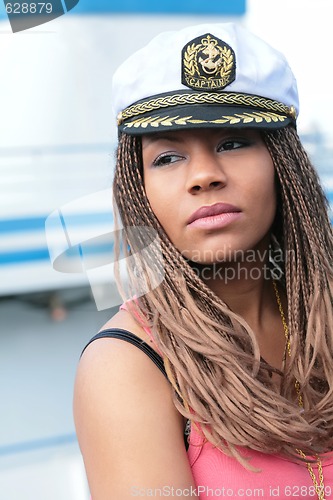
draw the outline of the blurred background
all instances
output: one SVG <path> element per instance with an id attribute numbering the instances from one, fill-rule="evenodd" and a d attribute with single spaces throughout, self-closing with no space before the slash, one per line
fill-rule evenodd
<path id="1" fill-rule="evenodd" d="M 116 140 L 115 118 L 112 114 L 110 85 L 114 69 L 128 56 L 159 32 L 198 23 L 235 21 L 247 27 L 286 54 L 298 81 L 301 106 L 299 121 L 299 132 L 309 153 L 317 167 L 329 199 L 333 204 L 333 141 L 330 55 L 333 7 L 331 0 L 216 0 L 211 2 L 164 0 L 82 0 L 69 13 L 41 26 L 13 34 L 2 2 L 0 8 L 0 372 L 1 425 L 0 430 L 0 500 L 88 500 L 89 494 L 84 469 L 75 434 L 72 412 L 73 383 L 80 354 L 86 343 L 117 310 L 119 299 L 109 272 L 95 272 L 94 265 L 80 266 L 78 257 L 84 243 L 88 256 L 107 264 L 110 257 L 110 243 L 103 238 L 113 225 L 110 197 Z M 53 249 L 50 256 L 47 244 Z"/>

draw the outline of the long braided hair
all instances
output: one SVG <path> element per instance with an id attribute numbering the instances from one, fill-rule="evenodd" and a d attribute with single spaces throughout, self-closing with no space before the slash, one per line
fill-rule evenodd
<path id="1" fill-rule="evenodd" d="M 285 129 L 263 132 L 263 137 L 274 164 L 277 180 L 278 209 L 272 230 L 284 257 L 282 265 L 284 273 L 283 280 L 288 302 L 288 323 L 291 350 L 290 362 L 281 377 L 281 389 L 279 393 L 270 378 L 271 367 L 262 361 L 255 335 L 243 318 L 233 312 L 201 279 L 190 264 L 172 244 L 151 209 L 144 188 L 141 142 L 140 138 L 124 134 L 120 137 L 114 181 L 114 197 L 116 210 L 124 228 L 122 244 L 140 264 L 140 274 L 129 268 L 129 278 L 135 293 L 135 282 L 141 279 L 147 281 L 154 267 L 154 245 L 148 262 L 141 258 L 142 243 L 125 228 L 149 227 L 156 231 L 163 258 L 164 279 L 159 285 L 132 301 L 132 306 L 151 329 L 158 347 L 162 353 L 168 376 L 173 388 L 174 403 L 179 412 L 196 426 L 206 439 L 226 453 L 248 466 L 240 446 L 270 454 L 281 454 L 293 460 L 302 460 L 295 449 L 301 448 L 306 455 L 320 454 L 333 450 L 333 244 L 332 229 L 328 216 L 328 204 L 315 171 L 294 128 Z M 302 412 L 298 406 L 294 381 L 298 381 L 303 401 Z"/>

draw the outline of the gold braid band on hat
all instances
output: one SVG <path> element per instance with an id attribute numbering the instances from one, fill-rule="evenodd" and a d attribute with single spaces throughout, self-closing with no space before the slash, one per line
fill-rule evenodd
<path id="1" fill-rule="evenodd" d="M 227 92 L 201 92 L 189 93 L 185 92 L 183 93 L 175 93 L 171 95 L 164 95 L 156 96 L 147 100 L 141 101 L 129 106 L 119 113 L 117 118 L 119 126 L 126 120 L 149 112 L 161 110 L 170 107 L 192 105 L 198 104 L 205 105 L 233 105 L 254 108 L 259 108 L 265 111 L 269 111 L 286 115 L 296 120 L 296 111 L 294 106 L 289 106 L 274 100 L 255 95 Z"/>
<path id="2" fill-rule="evenodd" d="M 162 117 L 158 116 L 153 116 L 138 118 L 128 122 L 124 125 L 124 129 L 137 128 L 143 128 L 152 127 L 156 128 L 161 127 L 170 127 L 174 125 L 200 125 L 213 124 L 222 126 L 226 124 L 231 125 L 260 123 L 267 122 L 265 123 L 279 122 L 283 123 L 287 120 L 287 116 L 269 112 L 261 112 L 253 112 L 239 113 L 232 116 L 225 115 L 221 115 L 218 119 L 212 120 L 196 119 L 191 116 L 181 117 L 179 115 L 175 116 L 166 116 Z"/>

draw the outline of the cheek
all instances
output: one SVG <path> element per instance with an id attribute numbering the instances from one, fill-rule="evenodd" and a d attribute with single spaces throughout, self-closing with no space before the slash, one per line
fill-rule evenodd
<path id="1" fill-rule="evenodd" d="M 243 158 L 243 162 L 239 162 L 234 170 L 235 174 L 232 185 L 235 190 L 235 194 L 239 193 L 243 200 L 243 206 L 246 218 L 245 218 L 249 230 L 257 236 L 263 232 L 268 231 L 273 222 L 275 216 L 276 206 L 275 169 L 270 155 L 264 144 L 261 144 L 247 152 L 247 156 Z"/>
<path id="2" fill-rule="evenodd" d="M 262 181 L 263 189 L 263 197 L 264 199 L 264 194 L 265 192 L 268 199 L 269 200 L 275 204 L 276 196 L 276 184 L 275 171 L 272 160 L 271 161 L 270 155 L 267 161 L 266 166 L 263 170 L 264 173 Z"/>
<path id="3" fill-rule="evenodd" d="M 276 209 L 276 183 L 274 167 L 270 156 L 267 159 L 263 158 L 262 164 L 257 166 L 255 173 L 251 181 L 251 195 L 254 207 L 261 215 L 264 219 L 268 218 L 268 222 L 274 218 Z"/>
<path id="4" fill-rule="evenodd" d="M 173 187 L 175 183 L 157 181 L 149 179 L 145 183 L 145 189 L 147 198 L 153 212 L 168 235 L 173 226 L 173 222 L 178 215 L 177 207 L 179 206 L 179 200 Z"/>
<path id="5" fill-rule="evenodd" d="M 156 209 L 158 209 L 159 204 L 159 200 L 161 200 L 161 196 L 163 195 L 163 191 L 161 189 L 160 183 L 156 182 L 156 179 L 154 183 L 154 177 L 152 180 L 149 175 L 146 175 L 144 183 L 144 187 L 148 201 L 152 208 L 154 212 L 155 213 L 156 213 Z"/>

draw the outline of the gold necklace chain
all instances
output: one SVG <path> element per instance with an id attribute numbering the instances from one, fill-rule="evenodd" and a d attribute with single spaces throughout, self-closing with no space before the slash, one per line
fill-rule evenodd
<path id="1" fill-rule="evenodd" d="M 317 495 L 319 500 L 325 500 L 325 490 L 323 472 L 322 463 L 320 458 L 317 454 L 317 463 L 318 469 L 319 485 L 313 469 L 310 462 L 306 462 L 306 466 L 314 485 L 315 489 Z M 283 308 L 281 300 L 275 280 L 273 280 L 273 285 L 275 293 L 276 299 L 280 314 L 283 326 L 285 338 L 286 338 L 286 350 L 290 358 L 291 354 L 291 347 L 290 340 L 289 331 Z M 295 389 L 297 394 L 299 407 L 303 409 L 303 400 L 300 389 L 300 384 L 298 380 L 296 380 L 295 385 Z M 302 450 L 297 449 L 298 454 L 303 458 L 306 458 L 306 456 Z"/>

